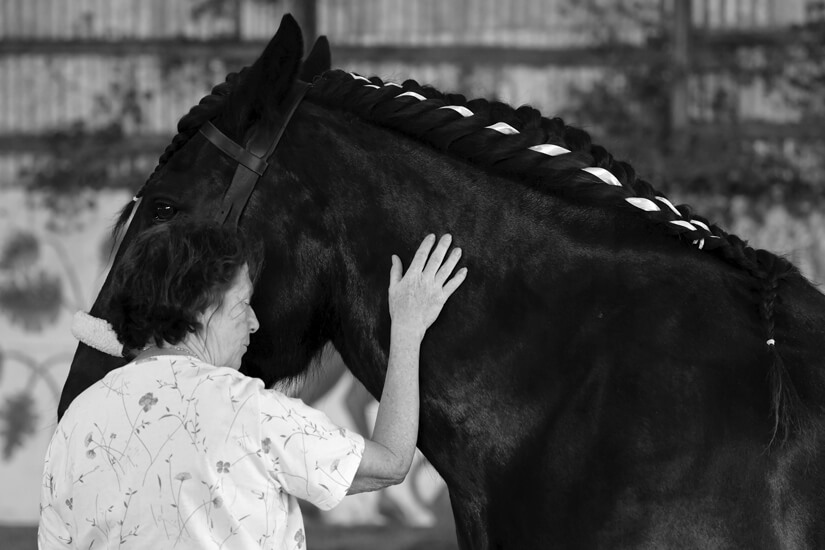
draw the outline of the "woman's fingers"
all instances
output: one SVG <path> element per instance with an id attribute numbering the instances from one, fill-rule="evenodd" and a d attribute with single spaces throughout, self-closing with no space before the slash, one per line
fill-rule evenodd
<path id="1" fill-rule="evenodd" d="M 392 287 L 396 284 L 402 279 L 403 269 L 402 263 L 399 257 L 393 254 L 391 260 L 392 264 L 390 274 L 390 287 Z"/>
<path id="2" fill-rule="evenodd" d="M 436 246 L 436 235 L 430 234 L 423 240 L 405 273 L 401 259 L 397 255 L 392 255 L 392 266 L 390 271 L 389 302 L 390 315 L 394 322 L 426 330 L 436 319 L 448 299 L 463 282 L 467 274 L 467 267 L 463 268 L 452 274 L 462 255 L 461 249 L 457 248 L 449 252 L 452 238 L 449 234 L 443 235 Z"/>
<path id="3" fill-rule="evenodd" d="M 461 257 L 462 252 L 460 248 L 454 248 L 445 261 L 438 270 L 435 276 L 435 281 L 439 284 L 443 285 L 444 283 L 453 271 Z"/>
<path id="4" fill-rule="evenodd" d="M 434 234 L 430 234 L 423 240 L 416 253 L 409 267 L 408 271 L 422 272 L 425 266 L 428 257 L 436 238 Z"/>
<path id="5" fill-rule="evenodd" d="M 452 237 L 449 233 L 443 235 L 439 240 L 437 245 L 430 256 L 424 269 L 424 274 L 429 277 L 434 278 L 437 272 L 441 266 L 452 241 Z"/>
<path id="6" fill-rule="evenodd" d="M 447 281 L 447 282 L 443 287 L 443 292 L 444 300 L 446 301 L 464 281 L 466 277 L 468 269 L 464 267 L 457 271 L 455 275 Z"/>

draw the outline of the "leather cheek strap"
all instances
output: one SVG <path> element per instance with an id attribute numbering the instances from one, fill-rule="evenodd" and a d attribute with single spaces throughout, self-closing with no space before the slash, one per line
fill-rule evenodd
<path id="1" fill-rule="evenodd" d="M 256 125 L 250 132 L 246 149 L 240 146 L 209 122 L 204 123 L 199 131 L 208 140 L 219 149 L 239 163 L 234 174 L 232 181 L 224 196 L 218 218 L 219 223 L 231 223 L 236 226 L 242 213 L 246 206 L 258 180 L 264 173 L 268 167 L 267 161 L 274 152 L 288 124 L 309 88 L 309 84 L 297 81 L 284 101 L 286 108 L 283 115 L 277 123 L 269 125 Z"/>

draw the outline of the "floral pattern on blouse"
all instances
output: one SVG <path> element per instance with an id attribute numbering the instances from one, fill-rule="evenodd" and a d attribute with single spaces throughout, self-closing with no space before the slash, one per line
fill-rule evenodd
<path id="1" fill-rule="evenodd" d="M 231 369 L 212 366 L 193 358 L 169 355 L 133 362 L 112 372 L 75 399 L 58 426 L 47 451 L 43 477 L 38 541 L 40 550 L 56 548 L 109 548 L 250 549 L 304 549 L 307 543 L 296 496 L 325 510 L 341 502 L 350 486 L 363 454 L 363 437 L 333 424 L 323 413 L 278 392 L 264 389 L 262 382 Z"/>

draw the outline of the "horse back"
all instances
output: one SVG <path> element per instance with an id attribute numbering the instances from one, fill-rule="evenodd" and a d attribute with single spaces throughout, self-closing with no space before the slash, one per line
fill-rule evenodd
<path id="1" fill-rule="evenodd" d="M 787 369 L 792 390 L 798 395 L 798 401 L 789 412 L 794 430 L 785 443 L 772 452 L 774 462 L 768 480 L 772 496 L 772 510 L 776 535 L 783 548 L 825 548 L 825 470 L 821 469 L 825 461 L 825 357 L 825 295 L 801 276 L 797 275 L 786 280 L 780 287 L 776 319 L 777 348 Z"/>
<path id="2" fill-rule="evenodd" d="M 567 293 L 549 292 L 544 302 L 534 295 L 529 310 L 522 309 L 526 333 L 536 336 L 510 364 L 518 364 L 523 386 L 516 392 L 533 398 L 531 420 L 514 423 L 505 430 L 511 452 L 498 471 L 488 475 L 490 538 L 508 547 L 659 548 L 819 548 L 824 544 L 820 518 L 825 514 L 825 474 L 813 467 L 825 458 L 825 448 L 816 428 L 822 426 L 825 335 L 825 297 L 796 275 L 783 283 L 776 306 L 775 331 L 778 348 L 800 396 L 801 410 L 787 411 L 809 421 L 783 441 L 777 440 L 771 406 L 770 355 L 759 310 L 759 293 L 746 273 L 719 262 L 676 250 L 671 246 L 648 254 L 648 261 L 604 263 L 598 270 L 568 263 L 566 276 L 556 265 L 541 277 L 548 287 L 569 289 Z M 546 332 L 533 330 L 542 317 L 552 319 Z M 518 387 L 518 381 L 507 381 L 497 391 Z M 628 250 L 629 257 L 645 258 L 645 252 Z"/>

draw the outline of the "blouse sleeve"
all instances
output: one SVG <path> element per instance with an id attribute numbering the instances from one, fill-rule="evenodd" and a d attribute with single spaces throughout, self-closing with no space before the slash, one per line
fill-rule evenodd
<path id="1" fill-rule="evenodd" d="M 43 550 L 72 549 L 72 538 L 57 512 L 53 507 L 49 506 L 41 509 L 38 530 L 38 549 Z"/>
<path id="2" fill-rule="evenodd" d="M 287 493 L 307 501 L 324 510 L 329 510 L 338 504 L 346 495 L 361 461 L 364 449 L 364 438 L 358 434 L 336 425 L 323 413 L 305 404 L 300 400 L 287 397 L 280 392 L 262 389 L 260 403 L 261 448 L 269 462 L 269 474 Z"/>

